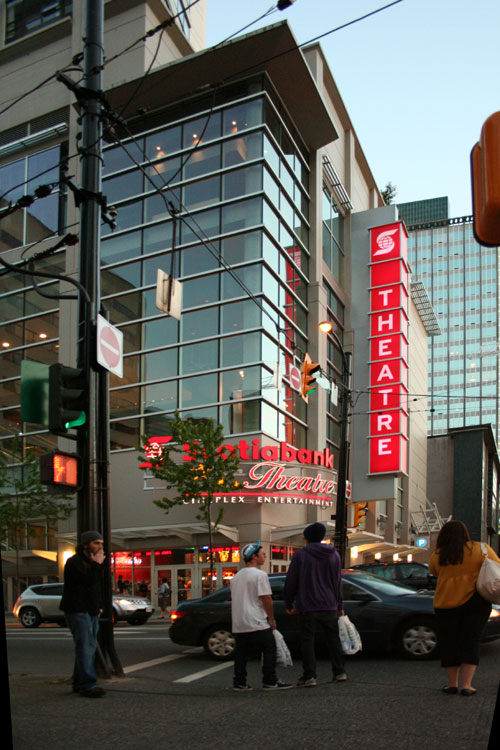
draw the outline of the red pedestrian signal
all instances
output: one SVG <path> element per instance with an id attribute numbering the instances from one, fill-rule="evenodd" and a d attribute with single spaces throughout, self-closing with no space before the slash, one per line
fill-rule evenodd
<path id="1" fill-rule="evenodd" d="M 42 484 L 45 484 L 53 488 L 65 491 L 77 490 L 80 486 L 80 458 L 74 454 L 68 454 L 56 451 L 40 455 L 40 480 Z"/>
<path id="2" fill-rule="evenodd" d="M 500 112 L 496 112 L 484 121 L 479 142 L 473 148 L 471 154 L 472 194 L 474 221 L 474 235 L 477 242 L 482 245 L 493 247 L 500 245 Z"/>
<path id="3" fill-rule="evenodd" d="M 318 372 L 321 368 L 319 363 L 313 363 L 308 353 L 306 353 L 301 368 L 301 375 L 302 379 L 301 386 L 301 395 L 305 402 L 308 403 L 308 395 L 317 388 L 316 380 L 313 376 L 314 373 Z"/>

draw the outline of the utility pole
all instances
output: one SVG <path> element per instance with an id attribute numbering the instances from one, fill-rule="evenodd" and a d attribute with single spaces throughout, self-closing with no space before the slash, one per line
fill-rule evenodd
<path id="1" fill-rule="evenodd" d="M 87 428 L 78 430 L 77 451 L 82 460 L 82 487 L 77 496 L 77 523 L 78 535 L 87 530 L 95 529 L 102 532 L 106 551 L 104 583 L 105 609 L 100 624 L 98 660 L 101 671 L 107 672 L 106 659 L 110 660 L 117 675 L 124 676 L 114 645 L 112 620 L 111 547 L 109 471 L 109 430 L 108 373 L 96 363 L 96 339 L 97 317 L 100 312 L 100 236 L 101 208 L 105 203 L 101 190 L 102 164 L 102 127 L 103 107 L 102 70 L 104 59 L 103 37 L 104 19 L 104 0 L 85 0 L 85 33 L 83 53 L 84 78 L 82 85 L 71 87 L 79 101 L 82 132 L 79 150 L 81 158 L 80 219 L 80 247 L 79 280 L 87 295 L 79 294 L 77 361 L 78 367 L 83 370 L 87 386 Z"/>
<path id="2" fill-rule="evenodd" d="M 340 341 L 336 337 L 341 350 L 343 363 L 342 380 L 341 424 L 337 496 L 335 523 L 335 545 L 340 555 L 342 566 L 345 566 L 345 560 L 347 540 L 346 535 L 346 484 L 348 473 L 349 451 L 348 417 L 348 413 L 350 394 L 350 368 L 351 354 L 344 351 Z"/>

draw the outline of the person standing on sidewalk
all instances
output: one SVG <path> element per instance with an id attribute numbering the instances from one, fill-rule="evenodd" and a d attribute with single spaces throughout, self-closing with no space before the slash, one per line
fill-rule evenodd
<path id="1" fill-rule="evenodd" d="M 303 533 L 305 541 L 304 548 L 294 553 L 286 578 L 284 590 L 284 597 L 287 614 L 294 614 L 298 611 L 301 638 L 303 673 L 297 684 L 298 687 L 313 687 L 317 685 L 316 677 L 315 634 L 317 627 L 321 627 L 325 634 L 333 673 L 333 682 L 346 680 L 343 655 L 339 637 L 338 622 L 339 615 L 343 615 L 343 604 L 340 555 L 332 545 L 322 543 L 326 530 L 324 524 L 317 522 L 306 527 Z"/>
<path id="2" fill-rule="evenodd" d="M 106 691 L 97 686 L 94 662 L 99 624 L 98 618 L 103 606 L 102 580 L 104 555 L 102 534 L 96 531 L 88 531 L 81 534 L 80 541 L 76 549 L 76 554 L 66 561 L 64 572 L 64 591 L 60 605 L 72 634 L 75 646 L 75 662 L 73 674 L 73 691 L 83 697 L 96 698 L 104 696 Z"/>
<path id="3" fill-rule="evenodd" d="M 164 619 L 167 608 L 169 604 L 170 594 L 170 588 L 168 582 L 166 578 L 162 578 L 162 582 L 158 590 L 158 599 L 161 612 L 160 615 L 160 619 Z"/>
<path id="4" fill-rule="evenodd" d="M 241 552 L 245 565 L 230 581 L 232 608 L 232 631 L 236 641 L 234 669 L 233 690 L 239 692 L 247 692 L 253 689 L 247 684 L 247 660 L 250 651 L 257 651 L 262 654 L 263 690 L 279 690 L 291 688 L 293 686 L 278 680 L 276 674 L 276 646 L 273 631 L 276 627 L 273 610 L 273 603 L 268 575 L 258 567 L 265 563 L 265 553 L 259 542 L 244 545 Z"/>

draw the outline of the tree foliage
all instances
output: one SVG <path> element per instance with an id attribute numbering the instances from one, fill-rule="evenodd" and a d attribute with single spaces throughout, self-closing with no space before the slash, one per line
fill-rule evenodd
<path id="1" fill-rule="evenodd" d="M 215 518 L 212 518 L 212 507 L 214 495 L 233 491 L 240 486 L 235 478 L 241 460 L 235 448 L 226 445 L 222 425 L 215 425 L 212 419 L 199 421 L 183 420 L 178 412 L 175 412 L 174 419 L 171 423 L 171 441 L 163 445 L 154 457 L 140 457 L 141 461 L 150 463 L 153 476 L 166 484 L 167 489 L 176 490 L 174 495 L 153 501 L 156 505 L 167 512 L 193 498 L 197 501 L 197 519 L 206 521 L 209 539 L 210 579 L 213 582 L 213 551 L 212 536 L 223 516 L 224 508 L 220 507 Z M 145 446 L 149 439 L 144 435 L 143 439 Z"/>
<path id="2" fill-rule="evenodd" d="M 389 181 L 384 188 L 380 191 L 386 205 L 392 204 L 394 200 L 397 193 L 397 187 L 393 183 Z"/>

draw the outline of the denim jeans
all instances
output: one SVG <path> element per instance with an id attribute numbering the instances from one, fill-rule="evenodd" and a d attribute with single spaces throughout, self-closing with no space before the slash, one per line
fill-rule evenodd
<path id="1" fill-rule="evenodd" d="M 338 622 L 338 613 L 334 611 L 311 611 L 299 614 L 299 619 L 301 638 L 303 669 L 303 679 L 316 678 L 315 634 L 318 625 L 324 632 L 334 677 L 344 672 L 344 659 L 339 637 Z"/>
<path id="2" fill-rule="evenodd" d="M 247 680 L 247 675 L 246 666 L 248 657 L 250 653 L 256 651 L 262 654 L 263 659 L 262 668 L 263 684 L 269 685 L 273 685 L 277 683 L 276 668 L 276 644 L 272 629 L 268 629 L 242 633 L 234 633 L 236 643 L 234 667 L 234 685 L 245 685 Z"/>
<path id="3" fill-rule="evenodd" d="M 66 620 L 72 634 L 75 645 L 75 661 L 72 681 L 74 692 L 83 692 L 91 689 L 96 686 L 96 676 L 94 662 L 97 640 L 97 636 L 99 625 L 99 621 L 97 616 L 83 613 L 66 613 Z"/>

